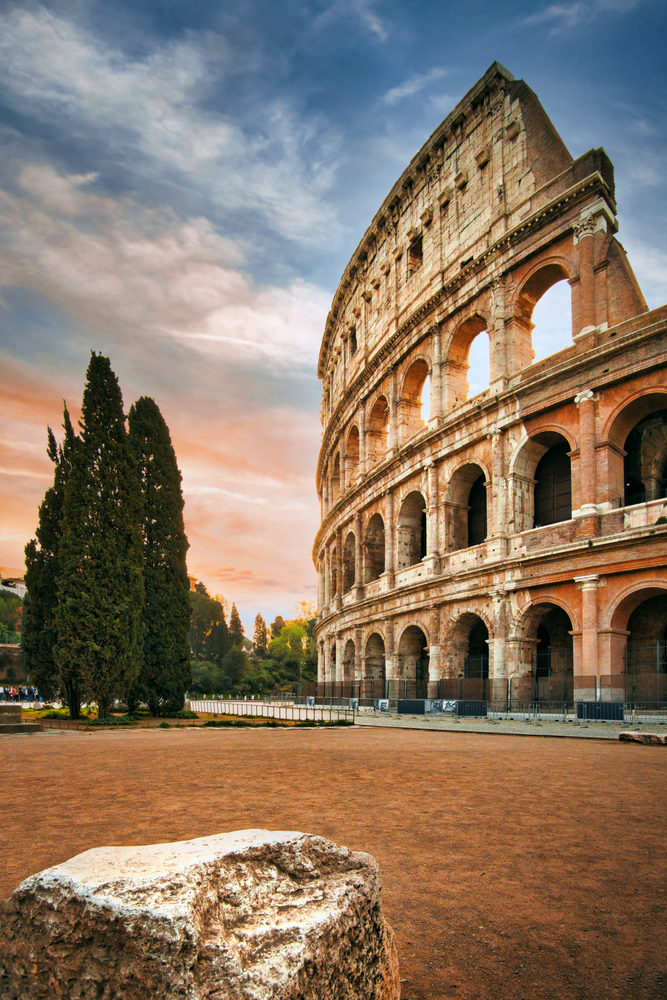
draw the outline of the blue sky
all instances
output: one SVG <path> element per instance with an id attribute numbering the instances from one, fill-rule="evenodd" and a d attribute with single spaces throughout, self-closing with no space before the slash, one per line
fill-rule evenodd
<path id="1" fill-rule="evenodd" d="M 59 426 L 62 397 L 76 410 L 90 349 L 108 352 L 129 404 L 142 393 L 156 398 L 171 428 L 184 475 L 191 571 L 238 606 L 247 625 L 258 609 L 269 618 L 316 592 L 309 552 L 318 520 L 313 474 L 320 435 L 316 359 L 326 313 L 343 268 L 384 196 L 419 146 L 495 59 L 532 86 L 574 156 L 603 145 L 615 164 L 621 237 L 651 308 L 667 301 L 667 222 L 665 205 L 667 5 L 657 0 L 581 0 L 571 3 L 397 2 L 377 0 L 211 2 L 0 3 L 0 353 L 2 508 L 0 516 L 0 567 L 19 567 L 51 471 L 44 452 L 46 422 Z M 558 325 L 558 300 L 553 300 L 550 319 Z"/>

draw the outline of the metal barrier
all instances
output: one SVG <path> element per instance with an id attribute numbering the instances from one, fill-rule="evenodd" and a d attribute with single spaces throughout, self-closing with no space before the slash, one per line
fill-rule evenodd
<path id="1" fill-rule="evenodd" d="M 219 700 L 191 700 L 189 704 L 192 711 L 210 714 L 222 714 L 246 717 L 273 719 L 295 722 L 337 722 L 354 723 L 355 715 L 354 703 L 351 707 L 331 704 L 322 705 L 296 704 L 293 700 L 270 701 L 223 699 Z"/>

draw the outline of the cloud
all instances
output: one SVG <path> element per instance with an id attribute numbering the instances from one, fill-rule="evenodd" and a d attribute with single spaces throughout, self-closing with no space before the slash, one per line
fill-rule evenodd
<path id="1" fill-rule="evenodd" d="M 0 16 L 0 79 L 13 106 L 45 123 L 61 123 L 68 131 L 107 151 L 115 162 L 129 163 L 136 175 L 164 180 L 175 174 L 179 184 L 202 195 L 224 211 L 260 214 L 268 225 L 285 238 L 307 243 L 328 241 L 339 226 L 326 197 L 335 179 L 340 153 L 340 138 L 315 117 L 303 118 L 285 100 L 264 100 L 243 123 L 234 121 L 229 111 L 212 109 L 206 102 L 212 91 L 224 90 L 226 49 L 219 58 L 220 43 L 213 47 L 204 37 L 162 45 L 142 59 L 132 59 L 92 37 L 81 28 L 41 7 L 30 10 L 14 9 Z M 80 178 L 83 184 L 95 175 Z"/>
<path id="2" fill-rule="evenodd" d="M 360 22 L 366 31 L 375 36 L 381 42 L 387 41 L 389 34 L 389 29 L 387 25 L 374 9 L 378 4 L 372 0 L 334 0 L 336 1 L 315 19 L 314 26 L 316 30 L 325 27 L 334 22 L 340 20 Z"/>
<path id="3" fill-rule="evenodd" d="M 533 25 L 549 23 L 553 24 L 552 33 L 559 33 L 592 21 L 611 12 L 628 13 L 640 4 L 643 0 L 577 0 L 573 3 L 560 3 L 550 4 L 542 10 L 534 13 L 523 19 L 521 23 L 528 25 Z"/>
<path id="4" fill-rule="evenodd" d="M 19 175 L 20 194 L 0 190 L 0 226 L 4 233 L 0 247 L 0 285 L 25 287 L 48 298 L 84 326 L 124 332 L 126 336 L 143 335 L 171 339 L 202 355 L 223 354 L 228 361 L 236 359 L 264 363 L 273 370 L 312 370 L 329 302 L 329 295 L 299 279 L 286 288 L 258 287 L 236 266 L 242 258 L 238 245 L 218 234 L 204 217 L 180 221 L 171 210 L 146 208 L 129 198 L 111 198 L 89 192 L 90 176 L 62 176 L 47 165 L 29 165 Z"/>
<path id="5" fill-rule="evenodd" d="M 434 81 L 441 79 L 447 75 L 449 71 L 445 68 L 441 67 L 435 67 L 425 73 L 419 74 L 415 74 L 403 83 L 391 89 L 384 94 L 382 100 L 386 105 L 392 105 L 405 98 L 412 96 L 428 87 Z"/>

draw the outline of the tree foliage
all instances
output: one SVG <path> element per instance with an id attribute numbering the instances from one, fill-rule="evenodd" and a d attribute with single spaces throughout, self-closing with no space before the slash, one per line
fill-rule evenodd
<path id="1" fill-rule="evenodd" d="M 279 637 L 282 629 L 286 624 L 282 616 L 278 615 L 270 625 L 270 630 L 272 638 L 276 638 Z"/>
<path id="2" fill-rule="evenodd" d="M 144 594 L 143 615 L 144 632 L 143 663 L 136 690 L 147 702 L 153 715 L 181 710 L 190 682 L 190 589 L 186 564 L 188 544 L 184 529 L 181 477 L 168 428 L 155 401 L 142 396 L 131 408 L 129 414 L 129 439 L 138 469 L 143 497 L 142 526 Z"/>
<path id="3" fill-rule="evenodd" d="M 255 619 L 253 637 L 253 644 L 255 655 L 259 657 L 265 656 L 267 651 L 267 630 L 265 622 L 262 616 L 258 613 Z"/>
<path id="4" fill-rule="evenodd" d="M 62 525 L 66 486 L 70 476 L 74 454 L 79 441 L 73 429 L 68 409 L 64 406 L 63 423 L 64 435 L 63 444 L 57 445 L 52 429 L 47 427 L 47 453 L 54 464 L 54 484 L 46 493 L 39 509 L 36 538 L 29 541 L 25 549 L 26 571 L 25 575 L 26 593 L 22 625 L 21 644 L 26 666 L 33 682 L 45 697 L 51 698 L 58 688 L 63 688 L 73 718 L 78 718 L 83 693 L 80 673 L 75 669 L 59 669 L 54 658 L 54 647 L 57 639 L 55 618 L 58 600 L 57 586 L 61 570 L 61 555 Z"/>
<path id="5" fill-rule="evenodd" d="M 80 679 L 95 697 L 101 717 L 109 714 L 113 701 L 134 688 L 142 668 L 144 625 L 143 551 L 140 527 L 143 519 L 143 504 L 140 480 L 126 430 L 120 388 L 107 358 L 92 352 L 82 404 L 81 436 L 73 452 L 71 469 L 65 485 L 61 526 L 60 565 L 57 588 L 55 661 L 63 681 Z"/>
<path id="6" fill-rule="evenodd" d="M 239 647 L 242 646 L 244 635 L 244 629 L 238 612 L 235 604 L 233 604 L 230 616 L 229 629 L 229 636 L 231 645 Z"/>

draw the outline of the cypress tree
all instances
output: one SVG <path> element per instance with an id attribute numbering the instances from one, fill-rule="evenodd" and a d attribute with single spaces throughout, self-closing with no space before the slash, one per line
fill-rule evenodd
<path id="1" fill-rule="evenodd" d="M 107 358 L 92 352 L 82 404 L 81 436 L 73 454 L 72 466 L 65 487 L 62 522 L 61 563 L 57 592 L 55 660 L 63 676 L 79 676 L 97 701 L 100 718 L 109 715 L 114 699 L 122 697 L 135 686 L 143 662 L 143 555 L 140 528 L 142 517 L 142 498 L 140 480 L 127 435 L 119 385 Z"/>
<path id="2" fill-rule="evenodd" d="M 230 614 L 229 631 L 229 636 L 232 647 L 240 647 L 242 644 L 244 636 L 243 626 L 238 612 L 234 603 Z"/>
<path id="3" fill-rule="evenodd" d="M 265 656 L 267 650 L 266 625 L 262 615 L 257 613 L 254 624 L 253 640 L 254 648 L 256 655 L 260 657 Z"/>
<path id="4" fill-rule="evenodd" d="M 191 610 L 186 562 L 188 544 L 184 528 L 181 477 L 168 428 L 156 403 L 151 398 L 141 397 L 130 409 L 128 422 L 130 442 L 139 471 L 144 502 L 142 527 L 144 591 L 143 619 L 144 623 L 144 644 L 143 665 L 136 690 L 148 701 L 152 716 L 165 711 L 177 711 L 183 708 L 185 695 L 191 682 L 189 635 Z M 128 710 L 132 708 L 132 692 L 128 697 Z"/>
<path id="5" fill-rule="evenodd" d="M 229 632 L 224 611 L 221 604 L 221 614 L 218 621 L 213 624 L 205 642 L 205 658 L 220 666 L 223 660 L 231 647 Z"/>
<path id="6" fill-rule="evenodd" d="M 72 718 L 78 718 L 80 713 L 81 692 L 80 679 L 77 674 L 65 672 L 61 677 L 52 652 L 56 641 L 55 615 L 57 604 L 57 583 L 60 570 L 60 540 L 65 488 L 71 467 L 73 451 L 78 441 L 72 426 L 68 410 L 65 405 L 63 425 L 65 433 L 62 445 L 58 446 L 51 428 L 47 428 L 47 453 L 55 465 L 53 486 L 47 491 L 40 507 L 36 538 L 29 541 L 25 548 L 26 573 L 25 578 L 27 591 L 24 601 L 21 642 L 26 666 L 34 683 L 45 697 L 51 698 L 59 688 L 63 688 Z"/>

